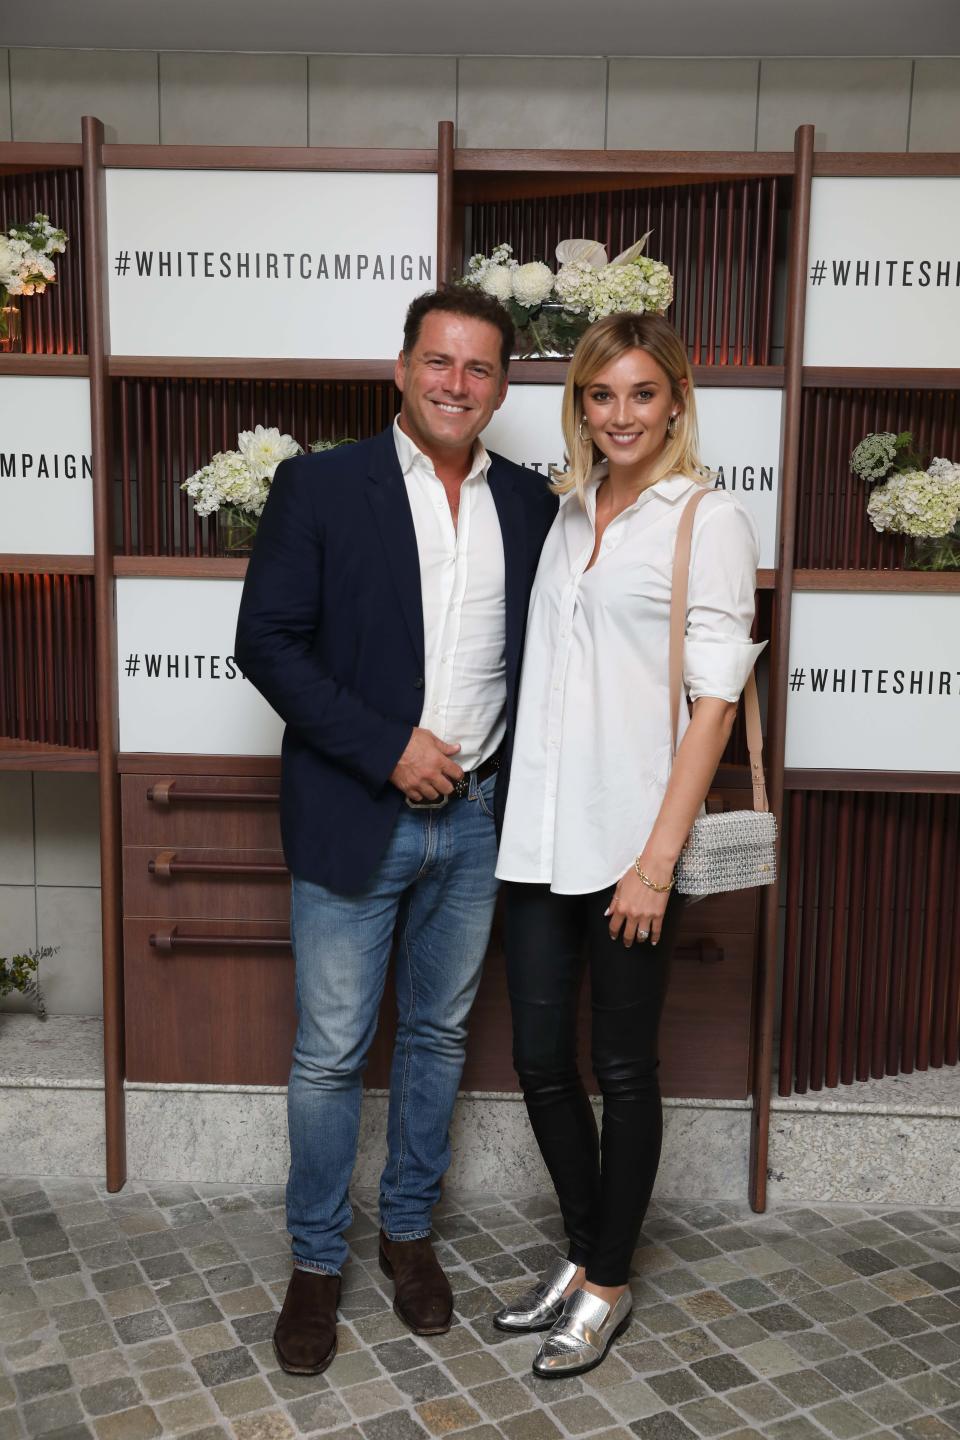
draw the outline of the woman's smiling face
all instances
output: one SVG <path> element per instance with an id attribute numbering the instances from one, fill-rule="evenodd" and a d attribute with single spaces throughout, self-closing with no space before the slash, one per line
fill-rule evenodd
<path id="1" fill-rule="evenodd" d="M 646 350 L 634 348 L 624 352 L 598 372 L 582 389 L 582 406 L 591 439 L 612 465 L 629 468 L 644 467 L 657 457 L 666 443 L 668 420 L 682 408 L 674 401 L 669 376 Z"/>

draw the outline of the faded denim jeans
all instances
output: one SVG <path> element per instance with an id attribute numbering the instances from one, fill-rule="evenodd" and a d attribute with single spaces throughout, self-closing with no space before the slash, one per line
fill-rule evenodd
<path id="1" fill-rule="evenodd" d="M 390 1080 L 386 1163 L 380 1182 L 380 1224 L 392 1240 L 426 1237 L 450 1155 L 448 1131 L 463 1066 L 468 1016 L 478 985 L 496 898 L 493 792 L 495 775 L 478 784 L 472 776 L 469 795 L 433 812 L 402 807 L 386 855 L 362 893 L 348 897 L 294 876 L 291 929 L 295 957 L 298 1026 L 287 1098 L 291 1161 L 287 1191 L 287 1216 L 295 1266 L 339 1274 L 349 1252 L 343 1236 L 352 1220 L 348 1191 L 358 1144 L 363 1071 L 374 1032 L 396 934 L 397 1034 Z"/>

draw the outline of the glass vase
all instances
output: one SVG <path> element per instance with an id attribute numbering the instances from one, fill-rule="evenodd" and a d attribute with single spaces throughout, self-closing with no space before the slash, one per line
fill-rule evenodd
<path id="1" fill-rule="evenodd" d="M 908 539 L 905 550 L 904 565 L 906 569 L 917 571 L 960 571 L 960 521 L 951 532 L 941 537 L 912 537 Z"/>
<path id="2" fill-rule="evenodd" d="M 222 506 L 218 513 L 217 527 L 221 553 L 232 556 L 248 555 L 252 552 L 253 542 L 257 532 L 258 517 L 233 506 Z"/>
<path id="3" fill-rule="evenodd" d="M 21 318 L 19 306 L 11 303 L 8 291 L 0 289 L 0 353 L 6 353 L 19 349 L 21 337 Z"/>
<path id="4" fill-rule="evenodd" d="M 514 354 L 516 358 L 567 358 L 572 354 L 576 344 L 590 323 L 586 314 L 576 314 L 567 310 L 558 302 L 547 302 L 532 312 L 526 325 L 517 328 Z"/>

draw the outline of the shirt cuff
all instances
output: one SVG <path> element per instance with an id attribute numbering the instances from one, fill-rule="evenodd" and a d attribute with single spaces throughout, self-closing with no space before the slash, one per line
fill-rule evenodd
<path id="1" fill-rule="evenodd" d="M 767 642 L 756 644 L 731 637 L 720 640 L 686 640 L 684 648 L 684 682 L 691 700 L 707 697 L 715 697 L 733 703 L 739 699 L 747 680 Z"/>

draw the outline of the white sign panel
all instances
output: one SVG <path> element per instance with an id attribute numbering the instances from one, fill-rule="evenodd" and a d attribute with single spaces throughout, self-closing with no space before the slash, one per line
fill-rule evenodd
<path id="1" fill-rule="evenodd" d="M 4 553 L 91 555 L 94 547 L 89 386 L 85 377 L 0 376 L 0 548 Z"/>
<path id="2" fill-rule="evenodd" d="M 960 771 L 960 644 L 955 597 L 946 595 L 816 593 L 795 593 L 792 608 L 786 750 L 788 768 L 930 771 Z"/>
<path id="3" fill-rule="evenodd" d="M 957 366 L 957 335 L 960 330 L 960 251 L 955 240 L 960 230 L 960 178 L 844 178 L 824 177 L 813 180 L 807 283 L 804 361 L 805 365 L 933 368 Z"/>
<path id="4" fill-rule="evenodd" d="M 279 754 L 284 723 L 242 674 L 232 654 L 242 585 L 240 580 L 120 578 L 116 584 L 120 747 L 122 751 L 260 755 Z"/>
<path id="5" fill-rule="evenodd" d="M 436 286 L 437 181 L 434 174 L 183 171 L 109 170 L 106 174 L 111 345 L 114 354 L 308 358 L 393 358 L 401 347 L 403 317 L 411 299 Z"/>
<path id="6" fill-rule="evenodd" d="M 717 475 L 717 488 L 725 488 L 749 510 L 757 522 L 761 541 L 760 568 L 774 568 L 777 562 L 777 534 L 779 491 L 782 391 L 756 388 L 701 387 L 697 392 L 702 458 Z M 510 388 L 503 406 L 497 411 L 483 436 L 484 443 L 493 450 L 546 476 L 551 465 L 562 469 L 564 448 L 560 422 L 562 386 L 517 384 Z"/>

